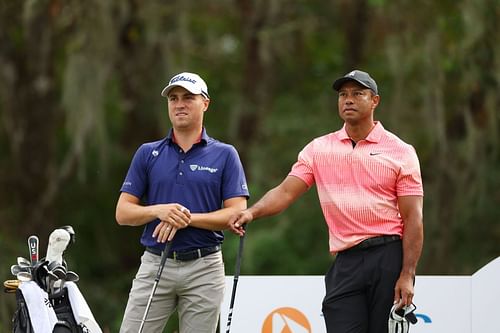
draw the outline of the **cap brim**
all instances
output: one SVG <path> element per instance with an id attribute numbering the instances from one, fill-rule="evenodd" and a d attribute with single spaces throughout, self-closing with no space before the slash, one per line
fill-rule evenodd
<path id="1" fill-rule="evenodd" d="M 356 82 L 366 88 L 371 90 L 371 88 L 362 82 L 354 78 L 348 77 L 344 77 L 337 79 L 333 84 L 332 86 L 335 91 L 339 91 L 343 84 L 349 81 L 353 81 Z"/>
<path id="2" fill-rule="evenodd" d="M 209 95 L 205 92 L 201 90 L 196 90 L 191 88 L 193 87 L 190 84 L 181 82 L 175 83 L 167 86 L 162 90 L 161 95 L 161 96 L 166 97 L 168 97 L 168 93 L 174 88 L 177 87 L 181 87 L 185 89 L 193 94 L 199 94 L 203 96 L 208 99 L 210 99 Z"/>

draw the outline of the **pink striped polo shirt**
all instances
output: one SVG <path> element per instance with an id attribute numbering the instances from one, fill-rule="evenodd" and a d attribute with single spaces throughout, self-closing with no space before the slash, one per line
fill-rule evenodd
<path id="1" fill-rule="evenodd" d="M 414 148 L 384 128 L 379 121 L 376 125 L 365 140 L 360 140 L 354 148 L 344 126 L 340 130 L 315 139 L 306 146 L 298 155 L 298 160 L 293 166 L 289 175 L 302 179 L 309 187 L 316 184 L 321 207 L 329 230 L 329 247 L 332 254 L 349 248 L 370 237 L 382 235 L 403 235 L 403 222 L 398 210 L 397 197 L 402 196 L 423 196 L 423 188 L 418 158 Z"/>

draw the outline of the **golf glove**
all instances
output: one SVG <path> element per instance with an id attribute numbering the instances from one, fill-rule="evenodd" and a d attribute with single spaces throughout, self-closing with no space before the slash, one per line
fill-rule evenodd
<path id="1" fill-rule="evenodd" d="M 415 324 L 417 321 L 416 317 L 414 313 L 416 307 L 413 303 L 412 305 L 402 307 L 402 308 L 396 310 L 396 305 L 393 306 L 391 310 L 389 315 L 388 326 L 388 333 L 409 333 L 409 323 Z"/>

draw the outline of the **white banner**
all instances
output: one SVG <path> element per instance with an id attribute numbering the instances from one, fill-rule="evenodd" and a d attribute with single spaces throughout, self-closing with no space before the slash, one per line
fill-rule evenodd
<path id="1" fill-rule="evenodd" d="M 324 276 L 240 276 L 238 283 L 231 324 L 231 332 L 240 333 L 327 333 L 321 311 L 321 305 L 324 294 Z M 472 276 L 416 276 L 414 304 L 418 307 L 415 312 L 419 321 L 410 328 L 411 333 L 466 333 L 499 332 L 496 318 L 498 306 L 496 304 L 500 298 L 500 257 L 490 263 Z M 226 292 L 221 311 L 221 333 L 225 333 L 232 288 L 234 280 L 232 276 L 226 276 Z"/>

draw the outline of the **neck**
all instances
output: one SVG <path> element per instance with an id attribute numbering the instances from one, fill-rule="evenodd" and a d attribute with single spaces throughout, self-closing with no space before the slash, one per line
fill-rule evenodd
<path id="1" fill-rule="evenodd" d="M 350 138 L 355 142 L 366 139 L 366 138 L 375 126 L 377 124 L 373 121 L 369 123 L 357 124 L 352 124 L 346 123 L 346 131 Z"/>
<path id="2" fill-rule="evenodd" d="M 174 129 L 174 132 L 175 142 L 186 152 L 196 143 L 200 141 L 201 138 L 202 128 L 201 128 L 194 130 L 190 130 Z"/>

